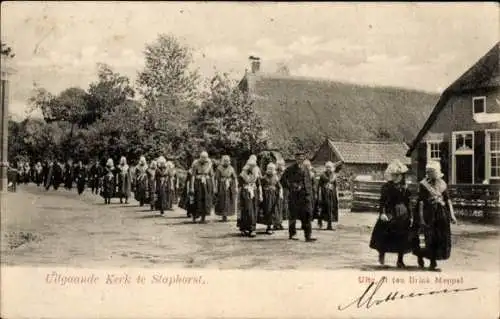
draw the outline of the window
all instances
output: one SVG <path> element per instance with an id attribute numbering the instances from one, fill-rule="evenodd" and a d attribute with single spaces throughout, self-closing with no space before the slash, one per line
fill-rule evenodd
<path id="1" fill-rule="evenodd" d="M 486 113 L 486 99 L 483 95 L 482 97 L 474 97 L 472 101 L 473 109 L 473 114 L 484 113 Z"/>
<path id="2" fill-rule="evenodd" d="M 428 161 L 432 161 L 432 160 L 436 161 L 440 161 L 441 157 L 440 143 L 438 142 L 428 142 Z"/>
<path id="3" fill-rule="evenodd" d="M 455 135 L 455 153 L 468 153 L 472 151 L 473 151 L 474 145 L 474 136 L 473 132 L 457 132 Z"/>
<path id="4" fill-rule="evenodd" d="M 490 133 L 489 131 L 490 147 L 489 151 L 490 159 L 490 178 L 496 179 L 500 179 L 500 131 L 491 131 Z"/>

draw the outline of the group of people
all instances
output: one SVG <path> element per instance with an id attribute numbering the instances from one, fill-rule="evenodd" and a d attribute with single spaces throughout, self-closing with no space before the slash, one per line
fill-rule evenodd
<path id="1" fill-rule="evenodd" d="M 212 210 L 226 222 L 233 215 L 237 215 L 237 226 L 244 237 L 255 237 L 257 224 L 265 224 L 267 234 L 284 229 L 282 221 L 287 220 L 289 240 L 297 240 L 296 220 L 300 220 L 306 242 L 317 241 L 312 235 L 312 222 L 317 219 L 319 229 L 326 223 L 326 230 L 335 230 L 339 219 L 339 201 L 337 181 L 343 163 L 327 162 L 322 173 L 317 175 L 304 153 L 296 153 L 296 162 L 287 168 L 283 160 L 268 163 L 262 173 L 255 155 L 251 155 L 239 174 L 231 164 L 231 158 L 226 155 L 222 156 L 219 166 L 215 164 L 206 151 L 193 161 L 184 178 L 180 177 L 173 161 L 162 156 L 147 163 L 146 158 L 142 155 L 134 168 L 130 168 L 124 156 L 115 167 L 113 159 L 108 159 L 104 167 L 97 161 L 87 169 L 80 160 L 76 165 L 59 162 L 37 163 L 32 167 L 23 163 L 17 165 L 19 181 L 25 183 L 32 181 L 48 189 L 52 186 L 55 190 L 62 184 L 69 190 L 75 182 L 80 195 L 87 184 L 95 194 L 100 194 L 108 205 L 114 197 L 127 204 L 133 193 L 140 206 L 148 205 L 163 214 L 178 204 L 195 223 L 205 223 Z M 380 264 L 385 264 L 385 253 L 397 253 L 397 267 L 404 268 L 403 256 L 411 252 L 417 256 L 419 267 L 425 267 L 424 259 L 430 259 L 430 269 L 436 269 L 438 260 L 449 259 L 451 250 L 451 238 L 450 223 L 457 223 L 439 162 L 429 162 L 426 167 L 426 176 L 419 184 L 417 207 L 414 211 L 410 203 L 411 195 L 406 182 L 407 166 L 396 159 L 388 165 L 386 172 L 387 181 L 381 189 L 379 215 L 373 230 L 369 246 L 378 251 Z"/>
<path id="2" fill-rule="evenodd" d="M 379 252 L 379 263 L 385 265 L 385 253 L 397 253 L 397 267 L 402 268 L 406 267 L 403 260 L 404 255 L 411 252 L 416 255 L 419 267 L 425 268 L 425 259 L 430 260 L 429 268 L 433 270 L 437 269 L 437 261 L 449 259 L 451 251 L 451 234 L 450 223 L 457 223 L 451 200 L 448 195 L 446 182 L 442 178 L 440 162 L 432 161 L 426 165 L 426 176 L 419 184 L 416 209 L 412 210 L 410 203 L 411 194 L 406 185 L 405 178 L 408 168 L 397 160 L 389 164 L 386 171 L 388 181 L 382 186 L 379 209 L 379 216 L 373 230 L 369 246 Z"/>
<path id="3" fill-rule="evenodd" d="M 81 195 L 84 189 L 86 180 L 86 167 L 80 160 L 75 164 L 71 161 L 64 163 L 59 160 L 55 161 L 49 160 L 43 163 L 39 161 L 32 165 L 28 162 L 19 161 L 12 167 L 9 166 L 9 171 L 12 172 L 9 184 L 14 188 L 19 183 L 27 184 L 33 182 L 39 186 L 43 185 L 47 190 L 52 187 L 56 190 L 62 185 L 70 191 L 75 183 L 78 191 Z"/>

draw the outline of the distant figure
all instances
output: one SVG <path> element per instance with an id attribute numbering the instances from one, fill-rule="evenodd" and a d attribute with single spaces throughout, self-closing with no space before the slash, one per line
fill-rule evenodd
<path id="1" fill-rule="evenodd" d="M 446 260 L 450 257 L 451 251 L 451 233 L 450 222 L 455 223 L 457 222 L 451 201 L 448 194 L 447 185 L 442 178 L 440 162 L 432 161 L 426 165 L 426 177 L 419 183 L 418 208 L 418 216 L 414 216 L 414 226 L 423 236 L 423 243 L 420 243 L 419 238 L 415 237 L 413 244 L 413 252 L 418 258 L 418 263 L 421 268 L 425 267 L 424 258 L 430 259 L 430 269 L 433 270 L 437 269 L 437 260 Z"/>
<path id="2" fill-rule="evenodd" d="M 163 216 L 164 211 L 168 209 L 169 186 L 168 171 L 168 165 L 166 159 L 161 155 L 157 161 L 157 168 L 155 176 L 155 188 L 156 208 Z"/>
<path id="3" fill-rule="evenodd" d="M 92 193 L 97 194 L 99 194 L 100 184 L 104 171 L 104 169 L 101 165 L 100 160 L 96 157 L 95 161 L 91 167 L 89 173 L 89 181 L 91 185 L 91 189 Z"/>
<path id="4" fill-rule="evenodd" d="M 54 163 L 53 164 L 49 170 L 49 175 L 48 179 L 50 183 L 47 188 L 47 190 L 49 189 L 51 185 L 53 186 L 54 190 L 58 190 L 59 186 L 63 183 L 64 175 L 64 166 L 62 162 L 58 160 Z"/>
<path id="5" fill-rule="evenodd" d="M 78 194 L 80 195 L 84 192 L 85 186 L 87 179 L 87 168 L 84 166 L 82 161 L 80 160 L 74 170 L 75 181 L 76 183 Z"/>
<path id="6" fill-rule="evenodd" d="M 282 186 L 283 197 L 279 199 L 278 206 L 278 211 L 276 216 L 274 225 L 273 230 L 284 230 L 283 224 L 283 220 L 288 220 L 288 190 Z M 277 175 L 280 180 L 286 168 L 285 160 L 281 159 L 276 162 L 276 169 Z"/>
<path id="7" fill-rule="evenodd" d="M 243 236 L 256 237 L 255 233 L 260 203 L 263 201 L 260 170 L 257 165 L 256 156 L 250 156 L 240 175 L 241 180 L 240 185 L 239 202 L 240 218 L 238 224 L 238 226 Z"/>
<path id="8" fill-rule="evenodd" d="M 271 235 L 273 226 L 277 224 L 276 218 L 279 214 L 280 204 L 279 206 L 280 201 L 283 197 L 283 192 L 279 178 L 276 171 L 276 165 L 272 163 L 269 163 L 266 168 L 266 172 L 261 180 L 262 194 L 262 201 L 263 223 L 267 226 L 266 233 Z"/>
<path id="9" fill-rule="evenodd" d="M 44 169 L 41 163 L 41 162 L 38 161 L 35 165 L 34 168 L 34 182 L 39 186 L 42 184 L 43 180 L 43 169 Z"/>
<path id="10" fill-rule="evenodd" d="M 146 171 L 147 177 L 147 178 L 146 201 L 149 202 L 151 211 L 155 210 L 155 205 L 156 193 L 155 186 L 156 178 L 157 164 L 155 160 L 152 160 L 149 165 L 149 166 Z"/>
<path id="11" fill-rule="evenodd" d="M 68 160 L 65 165 L 64 168 L 64 186 L 67 190 L 71 190 L 73 185 L 74 177 L 74 172 L 72 162 L 71 160 Z"/>
<path id="12" fill-rule="evenodd" d="M 128 200 L 131 196 L 131 174 L 129 166 L 128 166 L 126 158 L 122 156 L 119 164 L 116 169 L 117 175 L 117 194 L 120 199 L 120 203 L 123 203 L 123 199 L 125 200 L 125 204 L 128 204 Z"/>
<path id="13" fill-rule="evenodd" d="M 211 159 L 209 158 L 208 153 L 204 151 L 199 155 L 201 156 L 192 163 L 192 174 L 190 186 L 191 188 L 191 192 L 194 196 L 194 201 L 196 205 L 196 211 L 192 218 L 195 223 L 198 217 L 201 217 L 200 223 L 206 223 L 206 216 L 210 215 L 213 204 L 214 182 L 214 173 Z"/>
<path id="14" fill-rule="evenodd" d="M 410 192 L 406 186 L 404 174 L 408 171 L 407 166 L 396 159 L 388 165 L 386 172 L 386 178 L 389 180 L 382 186 L 379 207 L 379 217 L 373 229 L 369 247 L 379 252 L 379 264 L 384 265 L 386 253 L 398 253 L 397 268 L 405 268 L 403 256 L 411 251 L 411 247 L 409 238 L 410 232 L 410 220 L 411 216 L 410 205 Z"/>
<path id="15" fill-rule="evenodd" d="M 147 201 L 147 194 L 148 182 L 147 171 L 148 167 L 145 156 L 141 156 L 138 165 L 136 166 L 134 179 L 135 187 L 134 185 L 135 190 L 134 194 L 135 198 L 140 204 L 141 208 Z"/>
<path id="16" fill-rule="evenodd" d="M 235 171 L 231 164 L 230 158 L 227 154 L 221 157 L 222 163 L 218 167 L 215 173 L 215 197 L 216 195 L 215 204 L 215 214 L 222 217 L 222 221 L 226 222 L 229 216 L 233 216 L 235 213 L 236 196 L 237 196 L 238 179 Z"/>
<path id="17" fill-rule="evenodd" d="M 167 199 L 167 209 L 169 210 L 173 210 L 173 206 L 176 202 L 177 191 L 179 187 L 179 180 L 174 162 L 172 161 L 167 161 L 167 173 L 168 177 L 167 192 L 168 196 Z"/>
<path id="18" fill-rule="evenodd" d="M 110 158 L 107 162 L 104 170 L 102 187 L 102 195 L 105 200 L 105 204 L 110 204 L 111 202 L 111 198 L 113 198 L 115 194 L 116 181 L 114 164 L 112 159 Z"/>
<path id="19" fill-rule="evenodd" d="M 30 163 L 29 162 L 25 162 L 24 165 L 24 170 L 23 168 L 24 176 L 24 184 L 28 184 L 30 182 L 32 174 L 32 169 L 31 171 Z"/>
<path id="20" fill-rule="evenodd" d="M 318 184 L 318 213 L 319 211 L 318 225 L 321 230 L 324 221 L 327 223 L 327 230 L 335 230 L 339 219 L 339 206 L 338 187 L 337 183 L 338 173 L 340 170 L 340 163 L 335 164 L 331 162 L 327 162 L 325 165 L 325 172 L 320 176 Z"/>

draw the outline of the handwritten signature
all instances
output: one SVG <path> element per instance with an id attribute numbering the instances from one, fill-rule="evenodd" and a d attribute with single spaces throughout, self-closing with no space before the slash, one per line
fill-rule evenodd
<path id="1" fill-rule="evenodd" d="M 477 287 L 460 289 L 446 289 L 424 292 L 412 292 L 404 294 L 397 291 L 389 292 L 385 298 L 381 298 L 376 295 L 379 290 L 387 279 L 384 275 L 378 282 L 374 282 L 370 283 L 366 289 L 359 298 L 358 297 L 348 304 L 343 306 L 341 305 L 338 306 L 338 310 L 342 311 L 355 305 L 357 308 L 361 308 L 366 307 L 366 309 L 385 303 L 393 301 L 430 295 L 447 294 L 468 291 L 477 290 Z"/>

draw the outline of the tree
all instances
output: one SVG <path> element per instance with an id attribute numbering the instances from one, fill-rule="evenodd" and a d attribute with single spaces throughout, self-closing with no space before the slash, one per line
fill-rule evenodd
<path id="1" fill-rule="evenodd" d="M 210 91 L 204 99 L 200 108 L 191 121 L 191 126 L 201 143 L 201 147 L 214 154 L 228 154 L 238 158 L 245 157 L 252 153 L 257 153 L 265 149 L 267 142 L 264 128 L 260 118 L 242 92 L 238 90 L 235 83 L 229 79 L 227 75 L 221 75 L 217 74 L 211 81 Z"/>
<path id="2" fill-rule="evenodd" d="M 32 107 L 41 109 L 44 118 L 47 123 L 58 121 L 65 121 L 74 124 L 82 125 L 87 113 L 87 104 L 88 96 L 86 92 L 80 88 L 74 87 L 66 89 L 56 96 L 49 92 L 43 88 L 35 88 L 29 100 Z"/>
<path id="3" fill-rule="evenodd" d="M 288 66 L 286 64 L 282 63 L 278 63 L 276 71 L 277 75 L 278 74 L 286 76 L 290 75 L 290 71 Z"/>
<path id="4" fill-rule="evenodd" d="M 147 44 L 144 52 L 145 56 L 145 65 L 144 70 L 139 73 L 137 82 L 140 88 L 139 90 L 149 106 L 173 101 L 182 102 L 189 101 L 196 97 L 196 93 L 199 76 L 197 71 L 192 69 L 192 64 L 193 60 L 192 56 L 191 49 L 183 45 L 173 35 L 160 34 L 155 42 Z"/>
<path id="5" fill-rule="evenodd" d="M 129 100 L 133 99 L 135 95 L 135 91 L 131 85 L 129 78 L 113 71 L 109 65 L 99 63 L 98 66 L 98 80 L 90 84 L 88 91 L 88 118 L 85 120 L 90 124 L 101 118 L 105 113 L 112 112 L 117 106 L 122 104 Z"/>

